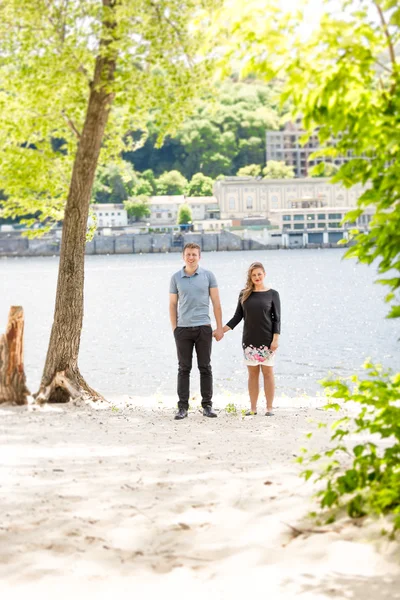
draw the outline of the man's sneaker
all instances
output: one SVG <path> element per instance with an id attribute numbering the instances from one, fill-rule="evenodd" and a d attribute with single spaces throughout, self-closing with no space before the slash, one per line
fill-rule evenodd
<path id="1" fill-rule="evenodd" d="M 203 409 L 203 416 L 209 417 L 212 418 L 216 418 L 217 416 L 218 415 L 214 412 L 213 411 L 211 406 L 205 406 Z"/>
<path id="2" fill-rule="evenodd" d="M 176 420 L 180 420 L 185 418 L 188 416 L 188 412 L 186 409 L 180 408 L 176 414 L 175 415 L 174 419 Z"/>

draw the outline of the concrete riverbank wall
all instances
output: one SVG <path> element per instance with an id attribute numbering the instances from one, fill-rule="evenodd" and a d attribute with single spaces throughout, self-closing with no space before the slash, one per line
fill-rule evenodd
<path id="1" fill-rule="evenodd" d="M 96 236 L 86 244 L 86 255 L 132 254 L 149 253 L 182 252 L 183 246 L 189 242 L 198 243 L 204 252 L 213 251 L 228 251 L 288 248 L 280 244 L 263 244 L 253 239 L 244 239 L 238 235 L 227 231 L 223 231 L 219 233 L 190 233 L 175 235 L 167 233 L 132 234 L 109 236 Z M 34 239 L 29 239 L 16 233 L 6 234 L 0 232 L 0 257 L 52 256 L 59 255 L 61 241 L 59 236 L 49 235 Z M 295 247 L 310 248 L 337 247 L 336 243 L 325 243 L 321 244 L 304 244 Z"/>
<path id="2" fill-rule="evenodd" d="M 224 231 L 220 233 L 186 233 L 178 236 L 166 233 L 138 234 L 107 236 L 96 236 L 86 244 L 86 255 L 130 254 L 151 253 L 182 252 L 183 246 L 189 242 L 198 243 L 204 252 L 211 251 L 228 251 L 262 249 L 267 246 L 250 239 L 242 240 L 240 236 Z M 0 256 L 21 256 L 50 256 L 59 255 L 61 241 L 59 237 L 48 235 L 34 239 L 29 239 L 18 234 L 0 234 Z"/>

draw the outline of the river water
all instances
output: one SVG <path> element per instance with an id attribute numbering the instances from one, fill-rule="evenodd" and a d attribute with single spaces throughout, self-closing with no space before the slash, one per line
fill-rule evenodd
<path id="1" fill-rule="evenodd" d="M 366 356 L 397 369 L 400 363 L 400 323 L 385 318 L 389 308 L 383 301 L 385 290 L 382 286 L 372 284 L 376 276 L 376 268 L 358 264 L 353 260 L 342 260 L 344 251 L 340 249 L 292 250 L 204 253 L 200 264 L 215 273 L 219 285 L 225 323 L 234 313 L 239 292 L 244 283 L 248 265 L 255 260 L 263 262 L 267 272 L 266 283 L 280 292 L 282 306 L 282 328 L 281 343 L 275 369 L 278 396 L 317 395 L 323 391 L 317 381 L 332 372 L 335 376 L 345 376 L 360 369 Z M 125 394 L 144 397 L 175 394 L 177 364 L 175 347 L 168 316 L 168 292 L 170 276 L 182 266 L 180 254 L 135 255 L 87 256 L 86 261 L 85 312 L 79 363 L 81 371 L 91 385 L 105 394 Z M 0 258 L 0 331 L 4 331 L 10 304 L 23 305 L 25 312 L 25 365 L 29 388 L 36 392 L 43 367 L 53 316 L 58 264 L 58 258 Z M 246 370 L 242 363 L 241 344 L 242 324 L 213 346 L 213 367 L 216 393 L 236 394 L 246 390 Z M 197 368 L 193 368 L 193 393 L 198 393 L 199 383 Z"/>

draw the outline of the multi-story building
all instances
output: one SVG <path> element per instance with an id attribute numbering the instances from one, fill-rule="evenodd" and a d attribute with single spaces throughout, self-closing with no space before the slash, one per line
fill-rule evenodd
<path id="1" fill-rule="evenodd" d="M 217 199 L 213 196 L 209 197 L 185 197 L 183 194 L 178 196 L 154 196 L 150 198 L 150 207 L 151 213 L 149 219 L 150 226 L 168 226 L 176 224 L 180 206 L 186 203 L 190 208 L 192 212 L 192 218 L 193 222 L 201 221 L 203 222 L 209 219 L 219 219 L 219 207 Z"/>
<path id="2" fill-rule="evenodd" d="M 127 226 L 128 222 L 127 212 L 122 204 L 101 204 L 93 203 L 90 207 L 97 221 L 97 226 L 100 230 L 102 228 L 119 227 L 123 227 Z M 89 215 L 89 225 L 93 221 Z"/>
<path id="3" fill-rule="evenodd" d="M 293 203 L 308 198 L 319 200 L 325 208 L 348 208 L 355 207 L 358 199 L 363 191 L 362 185 L 356 185 L 349 189 L 345 188 L 338 184 L 333 184 L 326 178 L 284 179 L 259 179 L 248 177 L 228 177 L 215 183 L 214 192 L 219 204 L 221 219 L 245 219 L 259 217 L 273 220 L 279 210 L 293 209 Z"/>
<path id="4" fill-rule="evenodd" d="M 317 150 L 321 148 L 317 135 L 313 134 L 305 144 L 301 144 L 301 139 L 305 132 L 292 123 L 287 123 L 284 130 L 278 131 L 266 131 L 266 162 L 271 160 L 278 161 L 282 161 L 287 165 L 293 167 L 296 178 L 307 177 L 312 166 L 324 161 L 324 158 L 310 159 L 310 155 Z M 327 159 L 326 160 L 337 165 L 340 165 L 350 159 L 347 157 L 336 157 Z"/>
<path id="5" fill-rule="evenodd" d="M 149 198 L 150 215 L 147 219 L 151 226 L 164 226 L 176 224 L 179 210 L 179 208 L 185 201 L 185 197 L 182 195 L 177 195 L 175 196 L 153 196 Z"/>

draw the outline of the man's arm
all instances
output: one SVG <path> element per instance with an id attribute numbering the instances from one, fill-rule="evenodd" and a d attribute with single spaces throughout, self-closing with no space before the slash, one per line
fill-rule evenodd
<path id="1" fill-rule="evenodd" d="M 178 294 L 172 293 L 168 294 L 170 295 L 169 306 L 170 319 L 172 330 L 173 332 L 177 326 L 177 314 L 178 298 Z"/>
<path id="2" fill-rule="evenodd" d="M 220 341 L 224 336 L 224 332 L 222 324 L 222 310 L 219 296 L 219 292 L 217 287 L 212 287 L 214 288 L 210 288 L 210 295 L 213 306 L 213 310 L 217 326 L 214 334 L 215 340 Z"/>

